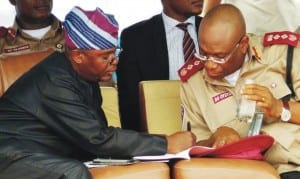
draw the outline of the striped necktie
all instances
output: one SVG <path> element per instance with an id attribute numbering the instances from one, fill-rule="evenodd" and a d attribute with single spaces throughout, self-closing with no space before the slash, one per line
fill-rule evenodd
<path id="1" fill-rule="evenodd" d="M 184 31 L 183 46 L 184 57 L 185 61 L 187 61 L 191 58 L 192 58 L 195 52 L 196 52 L 195 48 L 195 44 L 194 44 L 193 40 L 188 32 L 187 27 L 190 24 L 188 23 L 181 23 L 177 25 L 175 25 L 179 28 Z"/>

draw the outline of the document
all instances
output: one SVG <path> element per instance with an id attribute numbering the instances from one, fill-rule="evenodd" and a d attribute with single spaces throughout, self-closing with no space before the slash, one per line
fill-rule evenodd
<path id="1" fill-rule="evenodd" d="M 140 162 L 138 160 L 130 159 L 122 159 L 106 158 L 97 158 L 92 161 L 88 161 L 83 163 L 89 168 L 102 167 L 108 166 L 112 166 L 117 165 L 117 166 L 124 165 L 128 165 Z"/>
<path id="2" fill-rule="evenodd" d="M 146 160 L 150 161 L 154 161 L 156 160 L 160 161 L 162 160 L 179 159 L 190 159 L 192 155 L 193 156 L 196 155 L 200 153 L 203 154 L 208 153 L 211 151 L 216 150 L 213 148 L 202 146 L 194 146 L 190 148 L 178 153 L 174 154 L 168 154 L 168 153 L 164 155 L 145 156 L 136 156 L 132 158 L 135 160 L 146 161 Z"/>
<path id="3" fill-rule="evenodd" d="M 202 146 L 194 146 L 181 152 L 174 154 L 170 154 L 151 156 L 137 156 L 133 157 L 134 160 L 145 161 L 155 161 L 175 159 L 189 159 L 192 157 L 206 157 L 229 158 L 248 159 L 259 160 L 263 160 L 264 158 L 262 153 L 270 147 L 271 147 L 274 141 L 273 137 L 266 135 L 257 135 L 255 136 L 251 136 L 243 138 L 238 141 L 228 144 L 218 148 L 214 148 Z"/>

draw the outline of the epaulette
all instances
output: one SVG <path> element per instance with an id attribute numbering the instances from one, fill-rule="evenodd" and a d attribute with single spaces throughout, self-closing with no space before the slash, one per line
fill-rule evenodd
<path id="1" fill-rule="evenodd" d="M 8 29 L 6 27 L 2 26 L 0 28 L 0 38 L 4 37 L 7 33 Z"/>
<path id="2" fill-rule="evenodd" d="M 16 30 L 12 28 L 7 28 L 3 26 L 1 26 L 0 29 L 0 38 L 1 38 L 7 35 L 8 39 L 12 41 L 13 40 L 15 39 L 16 35 Z"/>
<path id="3" fill-rule="evenodd" d="M 296 33 L 288 31 L 282 31 L 278 32 L 274 32 L 266 33 L 264 36 L 263 45 L 266 46 L 272 45 L 275 44 L 285 44 L 290 45 L 294 47 L 296 47 L 300 38 L 300 35 Z"/>
<path id="4" fill-rule="evenodd" d="M 194 57 L 195 58 L 193 58 L 189 60 L 178 70 L 178 74 L 182 82 L 184 82 L 194 74 L 200 70 L 203 69 L 204 65 L 205 64 L 198 59 Z"/>

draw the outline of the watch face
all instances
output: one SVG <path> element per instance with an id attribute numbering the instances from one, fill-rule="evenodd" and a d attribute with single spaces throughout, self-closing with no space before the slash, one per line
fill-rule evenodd
<path id="1" fill-rule="evenodd" d="M 290 111 L 284 108 L 283 109 L 281 115 L 281 120 L 286 122 L 290 120 L 291 116 L 291 115 Z"/>

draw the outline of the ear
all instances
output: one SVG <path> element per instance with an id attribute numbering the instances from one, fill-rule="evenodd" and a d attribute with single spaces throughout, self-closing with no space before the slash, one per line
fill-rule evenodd
<path id="1" fill-rule="evenodd" d="M 71 52 L 71 57 L 74 62 L 78 64 L 82 63 L 84 58 L 84 53 L 83 55 L 80 51 L 74 50 L 72 51 Z"/>
<path id="2" fill-rule="evenodd" d="M 15 6 L 16 4 L 16 0 L 9 0 L 11 4 Z"/>
<path id="3" fill-rule="evenodd" d="M 249 45 L 249 38 L 246 34 L 241 41 L 240 43 L 241 47 L 243 53 L 247 53 Z"/>

